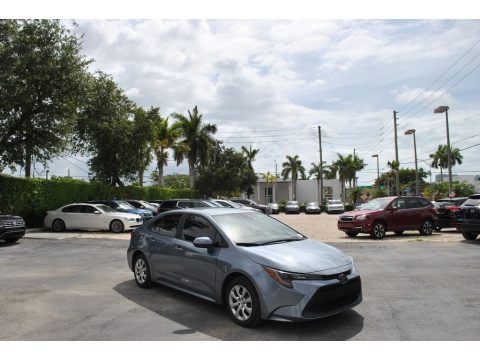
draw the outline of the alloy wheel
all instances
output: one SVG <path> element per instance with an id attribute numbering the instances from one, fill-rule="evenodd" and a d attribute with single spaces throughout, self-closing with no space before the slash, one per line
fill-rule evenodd
<path id="1" fill-rule="evenodd" d="M 433 231 L 433 225 L 431 221 L 429 220 L 425 220 L 422 226 L 422 234 L 425 235 L 431 235 Z"/>
<path id="2" fill-rule="evenodd" d="M 144 284 L 147 278 L 147 267 L 145 261 L 141 257 L 136 260 L 135 265 L 135 276 L 139 284 Z"/>
<path id="3" fill-rule="evenodd" d="M 385 233 L 385 228 L 383 224 L 379 223 L 378 223 L 374 225 L 373 233 L 375 238 L 380 239 L 384 237 Z"/>
<path id="4" fill-rule="evenodd" d="M 240 285 L 235 285 L 231 290 L 229 294 L 229 306 L 230 310 L 236 319 L 241 321 L 245 321 L 249 319 L 252 314 L 252 298 L 248 290 L 244 286 Z"/>

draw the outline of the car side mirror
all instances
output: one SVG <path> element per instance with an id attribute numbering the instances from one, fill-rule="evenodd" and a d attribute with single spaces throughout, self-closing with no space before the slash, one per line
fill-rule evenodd
<path id="1" fill-rule="evenodd" d="M 95 213 L 93 214 L 101 214 L 101 212 L 97 210 L 93 212 Z"/>
<path id="2" fill-rule="evenodd" d="M 214 247 L 214 244 L 212 240 L 208 237 L 198 237 L 194 239 L 193 243 L 195 247 L 201 248 L 205 248 L 209 249 Z"/>

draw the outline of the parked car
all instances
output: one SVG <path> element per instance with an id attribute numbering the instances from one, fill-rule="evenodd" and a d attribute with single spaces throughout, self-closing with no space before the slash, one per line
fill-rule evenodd
<path id="1" fill-rule="evenodd" d="M 307 202 L 305 209 L 305 213 L 308 214 L 320 214 L 321 212 L 321 210 L 318 204 L 318 202 Z"/>
<path id="2" fill-rule="evenodd" d="M 327 214 L 336 213 L 343 213 L 344 211 L 344 204 L 340 201 L 342 200 L 328 200 L 326 206 L 326 210 Z"/>
<path id="3" fill-rule="evenodd" d="M 287 201 L 285 207 L 285 212 L 286 214 L 293 213 L 300 214 L 300 206 L 298 202 L 296 201 Z"/>
<path id="4" fill-rule="evenodd" d="M 260 210 L 264 213 L 266 214 L 270 214 L 271 213 L 271 209 L 267 206 L 262 204 L 259 204 L 249 199 L 239 198 L 232 198 L 234 199 L 230 199 L 230 200 L 243 205 L 254 208 Z"/>
<path id="5" fill-rule="evenodd" d="M 374 199 L 362 206 L 361 210 L 354 211 L 345 213 L 340 216 L 338 222 L 338 229 L 345 232 L 350 237 L 354 237 L 361 233 L 366 233 L 375 239 L 382 239 L 387 231 L 392 231 L 399 236 L 406 230 L 417 230 L 423 235 L 431 235 L 438 219 L 436 211 L 430 201 L 422 197 L 414 196 L 393 196 Z"/>
<path id="6" fill-rule="evenodd" d="M 137 209 L 131 205 L 127 202 L 122 200 L 92 200 L 87 203 L 94 204 L 102 204 L 108 206 L 114 210 L 118 212 L 127 213 L 138 215 L 143 218 L 143 221 L 147 221 L 155 215 L 149 210 Z"/>
<path id="7" fill-rule="evenodd" d="M 164 200 L 158 209 L 159 214 L 160 213 L 172 210 L 187 208 L 204 208 L 215 207 L 215 205 L 211 204 L 206 201 L 197 199 L 172 199 L 170 200 Z"/>
<path id="8" fill-rule="evenodd" d="M 150 201 L 149 202 L 149 203 L 157 207 L 157 209 L 158 209 L 164 200 L 152 200 Z"/>
<path id="9" fill-rule="evenodd" d="M 437 210 L 438 216 L 438 221 L 435 225 L 435 230 L 440 231 L 444 228 L 456 228 L 456 221 L 458 213 L 460 206 L 464 201 L 468 199 L 467 197 L 456 197 L 458 198 L 445 199 L 441 199 L 437 200 L 435 206 Z"/>
<path id="10" fill-rule="evenodd" d="M 316 319 L 332 315 L 354 307 L 362 301 L 361 280 L 351 258 L 332 246 L 309 239 L 276 219 L 254 211 L 223 208 L 212 208 L 203 210 L 191 209 L 176 210 L 160 214 L 157 218 L 134 231 L 127 251 L 128 265 L 133 272 L 137 285 L 142 288 L 151 287 L 153 283 L 160 283 L 213 302 L 224 305 L 232 319 L 239 325 L 253 327 L 263 320 L 291 321 Z"/>
<path id="11" fill-rule="evenodd" d="M 23 218 L 19 216 L 13 215 L 0 214 L 0 240 L 3 240 L 8 243 L 14 243 L 24 236 L 26 230 L 25 226 L 25 222 Z"/>
<path id="12" fill-rule="evenodd" d="M 471 196 L 462 204 L 458 213 L 456 225 L 457 230 L 461 232 L 464 238 L 468 240 L 475 240 L 480 233 L 480 194 L 476 194 Z"/>
<path id="13" fill-rule="evenodd" d="M 49 211 L 44 219 L 44 224 L 46 228 L 50 228 L 54 231 L 58 232 L 70 229 L 91 230 L 108 230 L 117 233 L 132 229 L 138 227 L 143 224 L 143 220 L 139 215 L 125 212 L 118 212 L 108 206 L 102 204 L 76 203 L 63 206 L 55 210 Z"/>
<path id="14" fill-rule="evenodd" d="M 268 203 L 267 206 L 268 207 L 271 209 L 271 214 L 279 214 L 279 207 L 278 203 Z"/>
<path id="15" fill-rule="evenodd" d="M 151 211 L 152 215 L 153 216 L 154 216 L 158 213 L 157 212 L 158 207 L 156 207 L 148 202 L 147 202 L 143 200 L 123 200 L 128 203 L 132 206 L 137 209 L 141 209 Z"/>
<path id="16" fill-rule="evenodd" d="M 256 211 L 261 212 L 261 210 L 247 206 L 228 200 L 220 199 L 212 199 L 210 201 L 216 204 L 221 207 L 231 208 L 235 208 L 247 210 L 252 210 Z"/>

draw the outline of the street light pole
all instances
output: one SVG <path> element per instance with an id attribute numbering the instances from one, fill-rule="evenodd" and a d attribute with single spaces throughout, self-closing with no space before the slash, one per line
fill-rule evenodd
<path id="1" fill-rule="evenodd" d="M 374 154 L 373 156 L 372 154 L 372 157 L 376 157 L 377 165 L 377 181 L 378 187 L 380 187 L 379 180 L 379 156 L 378 154 Z"/>
<path id="2" fill-rule="evenodd" d="M 416 142 L 416 134 L 415 136 L 416 130 L 414 129 L 410 129 L 406 131 L 405 130 L 405 135 L 409 135 L 413 134 L 414 146 L 415 166 L 415 181 L 416 191 L 416 195 L 419 195 L 419 190 L 418 171 L 418 163 L 417 159 Z"/>
<path id="3" fill-rule="evenodd" d="M 452 191 L 452 176 L 451 165 L 452 161 L 451 156 L 451 151 L 449 135 L 449 130 L 448 113 L 449 107 L 447 106 L 440 106 L 435 109 L 434 108 L 434 113 L 441 113 L 445 112 L 446 116 L 446 124 L 447 144 L 448 166 L 449 188 L 448 193 L 449 198 Z"/>

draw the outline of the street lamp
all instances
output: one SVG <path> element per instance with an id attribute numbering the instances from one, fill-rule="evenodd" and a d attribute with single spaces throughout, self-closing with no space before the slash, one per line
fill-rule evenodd
<path id="1" fill-rule="evenodd" d="M 449 197 L 451 196 L 452 188 L 452 182 L 451 161 L 451 152 L 449 134 L 448 113 L 449 107 L 447 106 L 440 106 L 435 109 L 434 108 L 434 113 L 441 113 L 445 112 L 446 116 L 446 123 L 447 143 L 448 167 L 449 185 Z"/>
<path id="2" fill-rule="evenodd" d="M 410 130 L 406 130 L 404 134 L 407 135 L 412 135 L 413 133 L 414 146 L 415 166 L 415 179 L 416 193 L 418 196 L 419 192 L 418 171 L 417 153 L 416 146 L 416 139 L 415 135 L 416 131 L 415 129 L 408 129 Z"/>
<path id="3" fill-rule="evenodd" d="M 376 154 L 372 155 L 372 159 L 373 158 L 375 157 L 377 160 L 377 182 L 379 187 L 380 187 L 379 178 L 379 155 L 377 154 Z"/>

